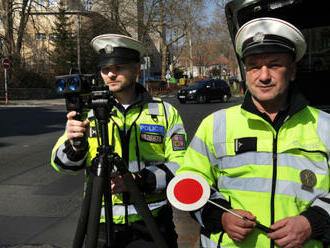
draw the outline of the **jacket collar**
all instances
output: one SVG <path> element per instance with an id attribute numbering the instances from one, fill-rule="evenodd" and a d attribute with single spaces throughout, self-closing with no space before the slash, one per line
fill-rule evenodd
<path id="1" fill-rule="evenodd" d="M 136 107 L 142 106 L 147 103 L 153 102 L 153 98 L 152 97 L 148 92 L 140 83 L 136 83 L 135 87 L 136 93 L 136 99 L 126 110 L 120 103 L 116 102 L 114 105 L 119 111 L 123 113 L 128 111 L 130 109 Z"/>

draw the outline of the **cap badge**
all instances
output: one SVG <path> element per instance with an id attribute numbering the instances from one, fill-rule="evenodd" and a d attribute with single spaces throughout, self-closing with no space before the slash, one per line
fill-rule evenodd
<path id="1" fill-rule="evenodd" d="M 113 46 L 112 46 L 109 44 L 107 44 L 104 49 L 106 54 L 109 54 L 113 52 Z"/>
<path id="2" fill-rule="evenodd" d="M 264 38 L 265 38 L 265 34 L 261 32 L 257 32 L 253 37 L 253 41 L 256 42 L 263 42 Z"/>

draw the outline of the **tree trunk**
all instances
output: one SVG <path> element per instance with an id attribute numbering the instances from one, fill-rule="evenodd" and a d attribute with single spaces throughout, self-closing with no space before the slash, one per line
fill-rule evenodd
<path id="1" fill-rule="evenodd" d="M 161 50 L 162 57 L 161 70 L 161 74 L 162 80 L 166 81 L 165 75 L 166 77 L 167 61 L 167 48 L 166 44 L 163 44 Z"/>

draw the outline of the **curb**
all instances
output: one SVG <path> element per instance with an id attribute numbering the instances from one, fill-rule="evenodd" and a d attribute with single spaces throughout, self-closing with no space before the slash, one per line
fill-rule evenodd
<path id="1" fill-rule="evenodd" d="M 32 100 L 13 100 L 8 102 L 8 104 L 2 103 L 0 103 L 0 107 L 19 107 L 38 106 L 60 106 L 65 105 L 65 99 L 63 98 L 59 99 L 50 99 Z"/>

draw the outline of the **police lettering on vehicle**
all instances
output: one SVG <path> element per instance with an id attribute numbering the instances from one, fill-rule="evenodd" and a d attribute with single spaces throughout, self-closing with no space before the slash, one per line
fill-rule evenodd
<path id="1" fill-rule="evenodd" d="M 140 132 L 143 133 L 141 132 L 152 133 L 157 133 L 164 134 L 165 132 L 165 127 L 161 125 L 142 124 L 140 124 Z"/>

